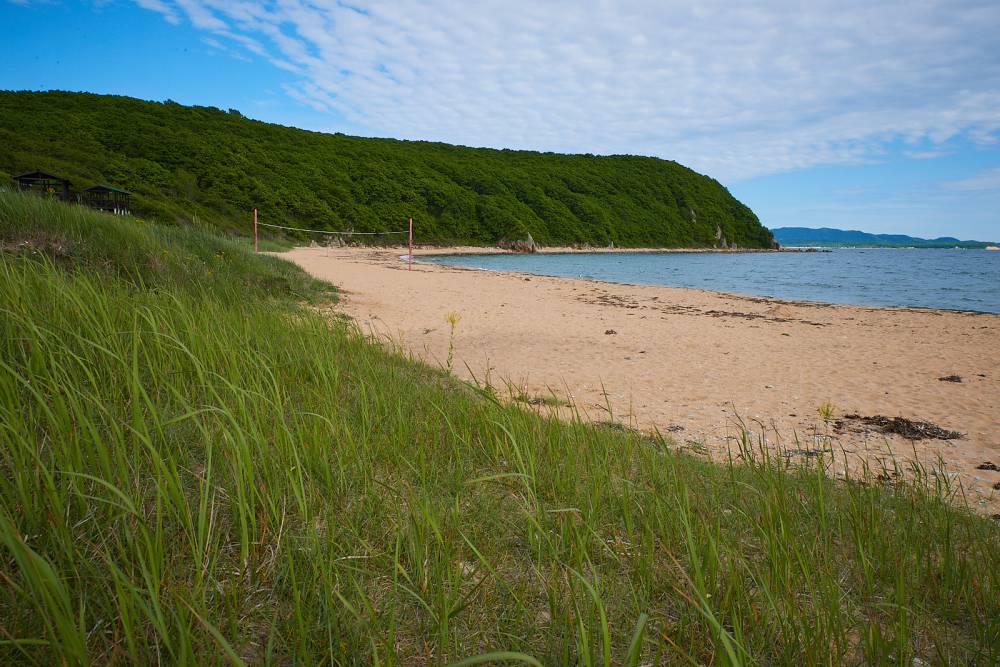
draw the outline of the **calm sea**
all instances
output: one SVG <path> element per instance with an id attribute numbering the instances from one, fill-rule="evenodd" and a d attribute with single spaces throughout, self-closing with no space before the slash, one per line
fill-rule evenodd
<path id="1" fill-rule="evenodd" d="M 1000 251 L 939 249 L 836 249 L 829 252 L 747 253 L 599 253 L 471 255 L 437 255 L 421 257 L 424 261 L 501 271 L 511 271 L 635 284 L 654 284 L 679 287 L 690 287 L 787 299 L 881 306 L 910 306 L 1000 313 Z"/>

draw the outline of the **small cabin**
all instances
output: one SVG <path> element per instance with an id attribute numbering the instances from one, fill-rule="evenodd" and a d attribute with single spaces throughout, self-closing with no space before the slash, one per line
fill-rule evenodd
<path id="1" fill-rule="evenodd" d="M 118 215 L 128 215 L 130 211 L 130 199 L 131 193 L 114 187 L 99 185 L 87 189 L 83 193 L 82 202 L 89 207 Z"/>
<path id="2" fill-rule="evenodd" d="M 70 180 L 40 171 L 35 171 L 14 176 L 12 180 L 18 190 L 34 192 L 56 198 L 63 201 L 70 201 Z"/>

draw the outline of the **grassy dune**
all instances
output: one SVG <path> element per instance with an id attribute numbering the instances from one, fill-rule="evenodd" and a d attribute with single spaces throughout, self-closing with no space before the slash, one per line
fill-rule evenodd
<path id="1" fill-rule="evenodd" d="M 560 420 L 494 399 L 490 393 L 365 341 L 354 328 L 322 313 L 335 293 L 278 259 L 253 256 L 245 246 L 194 230 L 143 225 L 27 197 L 0 193 L 0 664 L 430 664 L 498 662 L 537 664 L 988 664 L 1000 661 L 1000 530 L 992 521 L 953 507 L 931 474 L 890 488 L 871 475 L 845 484 L 825 477 L 820 458 L 809 468 L 793 468 L 746 443 L 727 466 L 670 451 L 667 441 Z"/>

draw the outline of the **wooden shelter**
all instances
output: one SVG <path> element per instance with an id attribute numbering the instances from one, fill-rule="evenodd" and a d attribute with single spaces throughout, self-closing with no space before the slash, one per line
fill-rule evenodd
<path id="1" fill-rule="evenodd" d="M 83 191 L 83 203 L 89 207 L 119 215 L 128 215 L 130 211 L 130 193 L 117 188 L 102 185 L 98 185 Z"/>
<path id="2" fill-rule="evenodd" d="M 54 197 L 63 201 L 70 201 L 70 180 L 40 171 L 34 171 L 15 176 L 11 178 L 18 190 L 30 191 Z"/>

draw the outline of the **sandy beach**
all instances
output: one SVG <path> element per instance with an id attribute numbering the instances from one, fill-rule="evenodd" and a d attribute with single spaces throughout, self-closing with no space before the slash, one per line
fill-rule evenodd
<path id="1" fill-rule="evenodd" d="M 839 456 L 834 472 L 866 463 L 877 466 L 891 457 L 933 465 L 940 460 L 979 512 L 1000 512 L 1000 471 L 981 468 L 988 462 L 1000 467 L 1000 316 L 915 309 L 874 308 L 785 301 L 680 288 L 629 285 L 467 269 L 416 263 L 410 272 L 399 257 L 406 249 L 297 248 L 281 255 L 344 290 L 338 309 L 355 319 L 365 333 L 392 340 L 433 365 L 445 365 L 450 341 L 449 312 L 461 315 L 454 334 L 454 372 L 502 387 L 505 381 L 529 398 L 555 397 L 573 404 L 586 419 L 619 421 L 645 431 L 658 430 L 682 447 L 716 456 L 726 452 L 740 432 L 739 423 L 796 458 L 818 445 L 831 444 Z M 962 434 L 962 438 L 908 440 L 846 416 L 850 415 L 900 417 L 928 422 Z M 826 421 L 819 414 L 824 403 L 833 407 Z"/>

